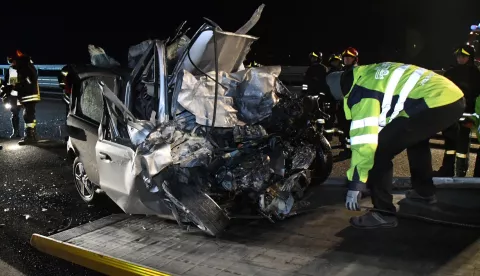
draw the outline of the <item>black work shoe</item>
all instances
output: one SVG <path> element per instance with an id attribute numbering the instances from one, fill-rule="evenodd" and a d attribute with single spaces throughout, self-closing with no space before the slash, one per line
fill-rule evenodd
<path id="1" fill-rule="evenodd" d="M 37 141 L 38 140 L 33 137 L 30 137 L 26 136 L 28 137 L 23 137 L 18 143 L 18 145 L 26 145 L 35 144 Z"/>
<path id="2" fill-rule="evenodd" d="M 435 195 L 429 196 L 422 196 L 418 194 L 415 190 L 410 190 L 406 192 L 405 197 L 410 200 L 418 201 L 422 201 L 428 204 L 433 204 L 437 202 L 437 199 Z"/>
<path id="3" fill-rule="evenodd" d="M 10 135 L 10 139 L 21 138 L 21 137 L 20 133 L 15 133 L 14 131 L 14 133 Z"/>
<path id="4" fill-rule="evenodd" d="M 398 219 L 394 216 L 389 216 L 383 215 L 377 212 L 370 211 L 365 214 L 361 216 L 353 217 L 350 219 L 350 223 L 353 227 L 361 229 L 367 229 L 388 228 L 393 228 L 398 226 Z"/>

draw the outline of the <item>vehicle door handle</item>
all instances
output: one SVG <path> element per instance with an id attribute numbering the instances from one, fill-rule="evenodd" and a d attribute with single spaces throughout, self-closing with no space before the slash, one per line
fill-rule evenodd
<path id="1" fill-rule="evenodd" d="M 104 153 L 99 153 L 99 156 L 100 160 L 110 161 L 112 160 L 110 156 Z"/>

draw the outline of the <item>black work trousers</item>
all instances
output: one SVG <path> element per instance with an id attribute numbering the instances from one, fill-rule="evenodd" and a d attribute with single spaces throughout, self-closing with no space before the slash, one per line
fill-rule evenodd
<path id="1" fill-rule="evenodd" d="M 25 124 L 25 129 L 27 130 L 28 128 L 32 129 L 36 127 L 36 103 L 38 102 L 25 102 L 27 103 L 22 103 L 24 109 L 23 116 Z"/>
<path id="2" fill-rule="evenodd" d="M 350 138 L 349 134 L 351 121 L 346 119 L 344 108 L 344 103 L 342 99 L 338 104 L 337 109 L 337 119 L 338 127 L 343 133 L 343 135 L 339 135 L 339 138 L 342 148 L 349 148 L 350 145 L 347 142 Z"/>
<path id="3" fill-rule="evenodd" d="M 461 123 L 457 122 L 442 132 L 445 140 L 445 150 L 442 165 L 441 169 L 440 167 L 441 176 L 453 176 L 455 175 L 460 177 L 464 176 L 468 169 L 468 158 L 470 146 L 470 135 L 471 131 L 470 128 L 463 126 Z M 455 163 L 457 163 L 457 167 L 455 172 Z"/>
<path id="4" fill-rule="evenodd" d="M 435 194 L 435 188 L 432 177 L 432 158 L 430 148 L 429 139 L 437 133 L 446 129 L 458 120 L 462 115 L 465 108 L 465 103 L 463 98 L 453 103 L 445 106 L 425 110 L 413 115 L 409 118 L 399 117 L 387 124 L 379 134 L 378 141 L 378 146 L 375 154 L 373 167 L 369 172 L 367 185 L 371 191 L 372 203 L 376 209 L 384 210 L 390 212 L 395 212 L 396 209 L 392 202 L 393 198 L 391 192 L 393 177 L 393 161 L 394 157 L 406 149 L 409 162 L 411 177 L 411 182 L 414 190 L 423 197 Z"/>
<path id="5" fill-rule="evenodd" d="M 445 151 L 454 151 L 459 154 L 466 155 L 469 153 L 470 143 L 470 132 L 471 132 L 470 128 L 464 127 L 461 123 L 457 122 L 451 126 L 444 131 L 442 133 L 445 139 Z"/>

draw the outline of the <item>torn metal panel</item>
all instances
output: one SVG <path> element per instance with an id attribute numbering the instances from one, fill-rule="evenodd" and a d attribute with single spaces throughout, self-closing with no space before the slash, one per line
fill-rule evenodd
<path id="1" fill-rule="evenodd" d="M 279 100 L 276 94 L 279 88 L 278 82 L 278 76 L 281 70 L 280 66 L 272 66 L 268 67 L 253 68 L 243 71 L 229 74 L 225 72 L 219 72 L 219 76 L 220 84 L 218 88 L 217 106 L 215 127 L 234 127 L 234 125 L 255 124 L 272 115 L 272 108 L 277 104 Z M 203 77 L 197 78 L 187 71 L 183 71 L 183 76 L 181 89 L 177 97 L 176 90 L 173 98 L 176 99 L 181 106 L 196 116 L 196 122 L 201 125 L 211 126 L 213 118 L 213 113 L 215 93 L 215 83 L 212 79 L 215 72 L 206 73 L 212 78 Z"/>
<path id="2" fill-rule="evenodd" d="M 195 115 L 197 124 L 208 126 L 212 126 L 215 92 L 215 82 L 209 78 L 205 77 L 201 77 L 199 81 L 195 76 L 185 70 L 182 85 L 182 89 L 178 96 L 178 101 L 182 106 L 184 108 Z M 237 111 L 234 107 L 233 109 L 234 101 L 232 97 L 226 96 L 228 88 L 219 84 L 218 91 L 216 116 L 215 127 L 231 127 L 243 123 L 237 119 Z M 226 73 L 220 72 L 220 77 Z M 214 74 L 212 71 L 210 75 Z"/>
<path id="3" fill-rule="evenodd" d="M 153 40 L 147 40 L 135 45 L 134 45 L 129 48 L 128 55 L 128 67 L 131 68 L 135 68 L 135 67 L 140 60 L 144 53 L 148 51 L 148 50 L 152 44 Z"/>
<path id="4" fill-rule="evenodd" d="M 300 169 L 305 170 L 309 168 L 315 158 L 315 151 L 313 145 L 307 145 L 300 147 L 296 148 L 292 161 L 292 170 L 295 170 Z"/>
<path id="5" fill-rule="evenodd" d="M 261 4 L 256 10 L 250 19 L 239 29 L 234 33 L 239 34 L 246 34 L 256 25 L 260 18 L 262 13 L 265 6 L 265 4 Z"/>
<path id="6" fill-rule="evenodd" d="M 158 70 L 153 70 L 159 73 L 154 77 L 156 78 L 155 85 L 158 85 L 158 94 L 157 96 L 158 102 L 157 119 L 159 123 L 166 123 L 169 119 L 169 114 L 168 110 L 169 106 L 168 104 L 167 85 L 167 75 L 166 52 L 164 43 L 160 41 L 156 41 L 156 49 L 158 54 L 156 57 L 158 58 L 156 66 L 158 66 Z"/>
<path id="7" fill-rule="evenodd" d="M 259 38 L 247 35 L 237 34 L 229 32 L 220 31 L 216 28 L 215 32 L 217 44 L 218 68 L 219 71 L 232 72 L 236 72 L 243 63 L 250 49 L 251 44 Z M 195 66 L 190 61 L 187 56 L 183 61 L 182 69 L 186 70 L 196 75 L 201 73 L 194 67 L 198 67 L 201 71 L 206 72 L 213 71 L 215 68 L 214 56 L 215 56 L 213 36 L 213 30 L 210 28 L 204 28 L 201 32 L 197 39 L 190 43 L 194 43 L 190 48 L 190 56 Z"/>
<path id="8" fill-rule="evenodd" d="M 281 70 L 281 66 L 270 66 L 266 67 L 251 68 L 245 71 L 243 77 L 236 90 L 235 99 L 235 105 L 239 111 L 240 117 L 246 124 L 255 124 L 272 115 L 272 108 L 278 103 L 279 99 L 276 94 L 279 88 L 278 83 L 279 83 L 278 76 Z"/>
<path id="9" fill-rule="evenodd" d="M 91 64 L 98 67 L 106 68 L 110 68 L 118 66 L 121 64 L 114 59 L 106 54 L 104 50 L 100 47 L 96 47 L 95 45 L 88 45 L 88 49 L 91 59 Z"/>

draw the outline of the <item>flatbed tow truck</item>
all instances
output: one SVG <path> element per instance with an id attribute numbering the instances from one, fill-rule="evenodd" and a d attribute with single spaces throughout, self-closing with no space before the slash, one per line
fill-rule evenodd
<path id="1" fill-rule="evenodd" d="M 440 203 L 433 208 L 414 208 L 417 216 L 437 218 L 435 222 L 448 221 L 464 227 L 443 226 L 419 221 L 401 219 L 398 227 L 394 229 L 366 230 L 351 229 L 347 219 L 359 213 L 347 211 L 343 206 L 345 190 L 340 179 L 331 178 L 323 185 L 316 187 L 307 199 L 311 204 L 304 207 L 309 211 L 273 224 L 265 220 L 237 220 L 221 237 L 211 238 L 194 229 L 186 231 L 173 222 L 152 216 L 132 216 L 124 214 L 115 214 L 93 222 L 49 236 L 34 234 L 31 239 L 31 244 L 40 251 L 109 275 L 216 275 L 220 276 L 267 275 L 433 275 L 480 275 L 480 253 L 479 230 L 470 228 L 480 228 L 480 209 L 478 181 L 472 178 L 435 178 Z M 402 190 L 410 185 L 408 179 L 398 177 L 394 183 L 398 191 L 394 196 L 402 214 Z M 369 199 L 365 199 L 362 204 L 369 207 Z"/>

